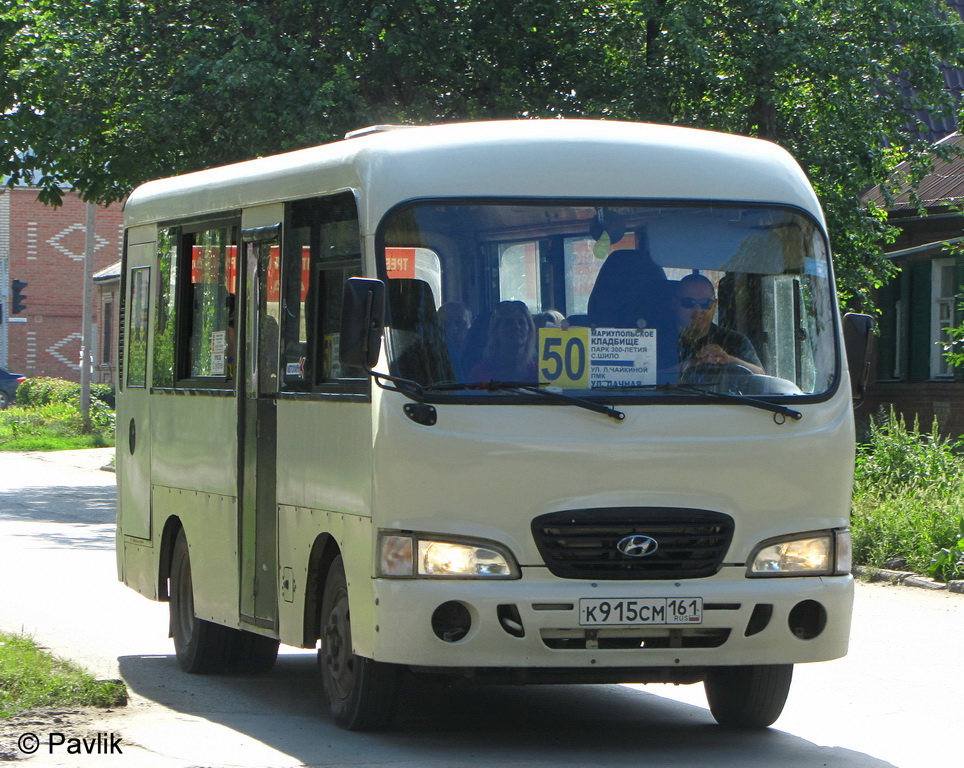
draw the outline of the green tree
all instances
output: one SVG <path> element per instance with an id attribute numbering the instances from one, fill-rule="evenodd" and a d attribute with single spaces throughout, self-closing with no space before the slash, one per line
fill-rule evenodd
<path id="1" fill-rule="evenodd" d="M 891 267 L 882 255 L 881 242 L 890 235 L 883 212 L 862 205 L 859 197 L 869 186 L 886 182 L 897 162 L 908 161 L 917 179 L 930 167 L 932 147 L 914 132 L 914 110 L 945 117 L 957 108 L 945 87 L 938 64 L 961 62 L 962 28 L 937 17 L 929 0 L 701 0 L 682 2 L 650 0 L 629 4 L 638 15 L 642 54 L 627 60 L 625 99 L 613 105 L 616 115 L 674 122 L 756 136 L 777 142 L 789 150 L 806 170 L 826 210 L 842 291 L 857 306 L 866 303 L 871 288 L 889 274 Z M 646 82 L 646 88 L 632 88 L 633 83 Z"/>
<path id="2" fill-rule="evenodd" d="M 958 63 L 964 48 L 963 29 L 936 15 L 931 0 L 415 0 L 406 4 L 364 0 L 29 0 L 0 12 L 4 70 L 0 75 L 1 134 L 6 148 L 0 169 L 12 181 L 35 180 L 44 201 L 56 204 L 66 183 L 92 201 L 114 202 L 143 180 L 330 141 L 353 128 L 380 122 L 423 123 L 464 119 L 578 116 L 674 123 L 758 136 L 778 142 L 794 154 L 811 177 L 827 213 L 843 293 L 857 306 L 890 269 L 879 248 L 888 231 L 882 212 L 864 207 L 859 195 L 871 185 L 885 182 L 896 163 L 907 160 L 919 175 L 929 164 L 928 146 L 913 131 L 913 109 L 945 114 L 956 107 L 944 89 L 939 62 Z"/>

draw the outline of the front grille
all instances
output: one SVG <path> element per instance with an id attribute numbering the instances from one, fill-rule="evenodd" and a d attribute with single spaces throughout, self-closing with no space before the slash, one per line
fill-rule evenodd
<path id="1" fill-rule="evenodd" d="M 733 518 L 714 511 L 679 508 L 645 508 L 612 508 L 577 510 L 546 514 L 532 520 L 532 530 L 538 550 L 551 573 L 562 578 L 641 580 L 705 578 L 717 573 L 729 546 L 733 532 Z M 617 542 L 634 535 L 650 537 L 659 544 L 655 551 L 643 557 L 630 557 L 617 550 Z"/>

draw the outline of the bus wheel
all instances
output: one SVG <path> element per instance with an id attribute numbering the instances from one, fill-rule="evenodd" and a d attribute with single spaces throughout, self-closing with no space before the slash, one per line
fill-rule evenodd
<path id="1" fill-rule="evenodd" d="M 181 530 L 174 546 L 171 568 L 171 580 L 169 608 L 171 633 L 173 638 L 178 664 L 186 672 L 199 674 L 223 672 L 227 665 L 234 638 L 232 629 L 196 618 L 194 607 L 192 574 L 186 538 Z"/>
<path id="2" fill-rule="evenodd" d="M 787 699 L 792 678 L 793 664 L 726 667 L 718 667 L 708 670 L 704 686 L 711 713 L 719 724 L 728 727 L 747 729 L 761 729 L 770 726 L 780 715 Z"/>
<path id="3" fill-rule="evenodd" d="M 400 680 L 400 668 L 355 655 L 352 651 L 351 626 L 347 584 L 342 557 L 337 556 L 330 567 L 323 594 L 320 621 L 321 646 L 318 653 L 323 688 L 328 700 L 331 714 L 336 724 L 349 730 L 370 731 L 379 730 L 388 726 L 394 714 Z"/>

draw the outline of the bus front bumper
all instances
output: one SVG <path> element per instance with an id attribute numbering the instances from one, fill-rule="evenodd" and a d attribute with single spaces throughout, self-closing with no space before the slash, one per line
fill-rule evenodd
<path id="1" fill-rule="evenodd" d="M 711 578 L 688 581 L 589 581 L 558 579 L 542 568 L 524 568 L 522 579 L 509 581 L 374 580 L 376 617 L 372 647 L 375 660 L 441 671 L 447 668 L 467 670 L 526 669 L 589 670 L 676 669 L 716 666 L 809 662 L 839 658 L 847 653 L 853 601 L 852 576 L 747 579 L 743 568 L 732 567 Z M 691 604 L 697 598 L 699 608 L 680 623 L 666 623 L 665 612 L 652 606 Z M 614 623 L 621 618 L 608 608 L 647 607 L 639 613 L 646 622 Z"/>

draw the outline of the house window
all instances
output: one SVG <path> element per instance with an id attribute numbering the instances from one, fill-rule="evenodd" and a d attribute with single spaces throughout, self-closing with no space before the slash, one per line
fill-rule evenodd
<path id="1" fill-rule="evenodd" d="M 948 330 L 955 326 L 955 306 L 957 302 L 956 296 L 959 287 L 955 283 L 955 259 L 939 259 L 932 262 L 932 304 L 931 327 L 932 331 L 931 378 L 943 378 L 953 376 L 953 370 L 948 363 L 944 354 L 946 346 L 950 340 Z"/>
<path id="2" fill-rule="evenodd" d="M 112 335 L 113 321 L 113 301 L 105 301 L 103 305 L 102 315 L 103 319 L 102 328 L 102 354 L 101 361 L 103 365 L 109 366 L 113 361 L 112 357 L 113 345 Z"/>

